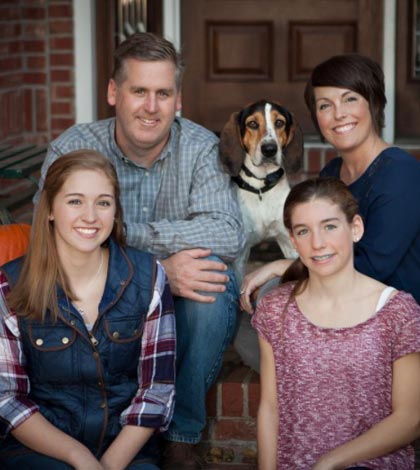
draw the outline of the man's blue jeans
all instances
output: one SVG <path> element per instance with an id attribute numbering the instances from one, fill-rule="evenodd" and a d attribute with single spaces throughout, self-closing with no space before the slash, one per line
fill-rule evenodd
<path id="1" fill-rule="evenodd" d="M 202 303 L 179 297 L 175 298 L 175 305 L 177 336 L 177 362 L 176 395 L 174 415 L 169 429 L 165 434 L 166 439 L 174 441 L 190 443 L 198 443 L 201 439 L 201 434 L 206 424 L 206 394 L 210 387 L 215 381 L 221 368 L 225 351 L 232 340 L 236 330 L 238 308 L 238 288 L 233 271 L 229 269 L 227 274 L 230 278 L 224 293 L 214 294 L 217 300 L 213 303 Z M 220 261 L 216 256 L 208 258 Z"/>

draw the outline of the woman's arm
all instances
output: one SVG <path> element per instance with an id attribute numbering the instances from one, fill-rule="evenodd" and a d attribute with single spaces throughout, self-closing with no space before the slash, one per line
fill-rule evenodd
<path id="1" fill-rule="evenodd" d="M 278 411 L 274 356 L 271 345 L 259 335 L 260 359 L 260 372 L 261 394 L 257 422 L 258 463 L 259 470 L 276 470 L 277 466 L 277 447 L 278 425 Z"/>
<path id="2" fill-rule="evenodd" d="M 75 439 L 55 427 L 38 412 L 37 412 L 12 431 L 10 432 L 16 439 L 29 448 L 37 452 L 67 463 L 75 468 L 75 470 L 103 470 L 103 467 L 88 449 L 82 444 Z"/>
<path id="3" fill-rule="evenodd" d="M 175 320 L 172 297 L 162 264 L 158 263 L 157 275 L 154 289 L 154 293 L 145 324 L 142 339 L 142 345 L 138 367 L 139 388 L 129 407 L 122 413 L 120 421 L 122 426 L 121 431 L 102 457 L 101 462 L 107 470 L 121 470 L 127 467 L 157 428 L 163 430 L 168 427 L 172 416 L 174 402 L 175 364 L 175 352 L 176 348 L 175 333 Z"/>
<path id="4" fill-rule="evenodd" d="M 270 280 L 276 277 L 281 277 L 294 260 L 290 259 L 279 259 L 266 264 L 250 273 L 246 275 L 242 283 L 241 290 L 240 303 L 241 309 L 251 314 L 253 313 L 254 309 L 251 297 L 254 291 Z"/>
<path id="5" fill-rule="evenodd" d="M 420 353 L 413 353 L 402 357 L 396 360 L 393 365 L 392 406 L 392 413 L 363 434 L 326 454 L 318 461 L 313 470 L 334 470 L 343 469 L 353 464 L 385 455 L 398 449 L 410 443 L 420 435 Z"/>

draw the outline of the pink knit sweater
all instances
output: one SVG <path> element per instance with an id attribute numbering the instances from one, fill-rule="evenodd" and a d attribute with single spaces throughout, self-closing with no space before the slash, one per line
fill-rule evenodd
<path id="1" fill-rule="evenodd" d="M 279 415 L 277 454 L 277 469 L 282 470 L 310 470 L 319 457 L 330 450 L 360 435 L 391 413 L 392 362 L 401 357 L 420 350 L 420 308 L 409 293 L 400 292 L 388 301 L 385 306 L 367 321 L 350 328 L 321 328 L 309 322 L 299 309 L 293 298 L 284 317 L 283 311 L 292 288 L 289 283 L 268 293 L 259 304 L 252 321 L 259 334 L 271 344 L 274 352 L 275 360 Z M 373 469 L 390 470 L 414 470 L 414 452 L 410 445 L 391 454 L 365 462 L 358 462 Z M 281 321 L 284 329 L 281 336 Z"/>

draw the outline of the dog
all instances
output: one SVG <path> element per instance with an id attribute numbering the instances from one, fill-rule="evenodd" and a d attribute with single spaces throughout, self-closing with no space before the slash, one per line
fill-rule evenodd
<path id="1" fill-rule="evenodd" d="M 296 172 L 300 169 L 303 155 L 303 136 L 301 130 L 292 113 L 280 104 L 272 101 L 261 100 L 249 105 L 240 111 L 233 113 L 221 132 L 220 139 L 220 156 L 222 164 L 236 185 L 239 204 L 242 212 L 246 236 L 246 246 L 234 265 L 234 270 L 240 283 L 244 275 L 251 248 L 261 242 L 275 238 L 285 258 L 297 258 L 296 254 L 283 223 L 283 206 L 290 189 L 288 175 Z"/>

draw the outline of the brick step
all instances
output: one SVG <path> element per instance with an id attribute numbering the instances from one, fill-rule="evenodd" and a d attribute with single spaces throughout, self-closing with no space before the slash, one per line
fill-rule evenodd
<path id="1" fill-rule="evenodd" d="M 222 371 L 216 384 L 210 389 L 207 399 L 207 410 L 208 420 L 203 439 L 203 455 L 209 466 L 205 469 L 228 469 L 249 470 L 257 468 L 256 421 L 260 390 L 259 383 L 259 375 L 251 369 L 243 364 L 235 352 L 231 349 L 226 356 Z"/>

